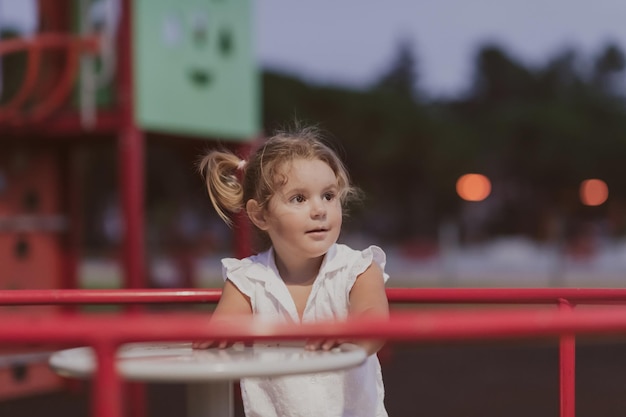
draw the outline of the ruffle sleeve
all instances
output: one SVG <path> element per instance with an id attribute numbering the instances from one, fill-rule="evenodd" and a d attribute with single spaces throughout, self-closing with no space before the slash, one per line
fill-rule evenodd
<path id="1" fill-rule="evenodd" d="M 222 264 L 222 274 L 224 281 L 229 280 L 245 295 L 250 298 L 253 298 L 254 289 L 254 285 L 248 277 L 247 275 L 247 271 L 252 264 L 249 259 L 224 258 L 221 262 Z"/>
<path id="2" fill-rule="evenodd" d="M 385 284 L 389 278 L 389 275 L 385 272 L 386 259 L 386 255 L 380 247 L 373 245 L 361 251 L 356 251 L 355 259 L 350 269 L 348 286 L 347 290 L 349 292 L 360 274 L 361 274 L 374 262 L 380 267 L 383 272 L 383 277 Z"/>

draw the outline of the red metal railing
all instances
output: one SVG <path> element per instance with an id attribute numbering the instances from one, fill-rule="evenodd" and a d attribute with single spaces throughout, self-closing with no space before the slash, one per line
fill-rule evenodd
<path id="1" fill-rule="evenodd" d="M 562 299 L 574 304 L 612 304 L 626 303 L 626 288 L 479 288 L 388 288 L 386 292 L 390 303 L 429 304 L 551 304 L 558 305 Z M 183 288 L 181 289 L 102 289 L 94 290 L 74 289 L 20 290 L 0 291 L 0 305 L 64 305 L 87 304 L 152 304 L 175 303 L 217 303 L 221 294 L 221 289 L 211 289 Z"/>
<path id="2" fill-rule="evenodd" d="M 22 290 L 0 291 L 0 305 L 44 305 L 109 304 L 155 304 L 178 303 L 215 303 L 220 299 L 221 289 L 135 289 L 131 290 L 123 289 L 113 289 L 91 290 L 75 289 L 53 290 Z"/>
<path id="3" fill-rule="evenodd" d="M 354 319 L 344 323 L 321 323 L 302 325 L 279 325 L 263 326 L 262 331 L 245 321 L 225 327 L 211 323 L 201 314 L 152 315 L 148 314 L 125 315 L 122 319 L 118 316 L 11 317 L 10 321 L 0 320 L 0 341 L 85 344 L 94 347 L 99 365 L 94 386 L 93 414 L 98 417 L 118 417 L 121 409 L 120 381 L 115 369 L 114 354 L 120 344 L 130 342 L 165 340 L 175 341 L 209 338 L 248 340 L 321 337 L 362 338 L 380 337 L 393 341 L 458 340 L 493 338 L 524 338 L 546 336 L 558 336 L 560 341 L 560 383 L 561 417 L 573 417 L 575 413 L 575 334 L 617 333 L 626 330 L 626 306 L 599 306 L 578 310 L 573 309 L 576 304 L 623 303 L 626 299 L 626 289 L 439 289 L 393 288 L 387 290 L 390 303 L 432 303 L 517 304 L 556 304 L 559 308 L 537 307 L 531 309 L 423 310 L 416 312 L 394 312 L 390 320 L 378 323 L 379 319 Z M 0 305 L 85 304 L 175 303 L 213 303 L 219 299 L 220 289 L 178 289 L 174 290 L 28 290 L 0 291 Z"/>

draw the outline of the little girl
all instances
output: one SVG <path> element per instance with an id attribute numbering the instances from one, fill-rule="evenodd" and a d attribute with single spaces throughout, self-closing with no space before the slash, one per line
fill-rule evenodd
<path id="1" fill-rule="evenodd" d="M 281 132 L 270 138 L 246 162 L 228 151 L 211 151 L 202 160 L 200 166 L 212 204 L 224 221 L 231 225 L 229 214 L 244 210 L 255 228 L 266 238 L 268 250 L 241 260 L 230 258 L 222 260 L 225 284 L 213 318 L 245 314 L 267 319 L 298 323 L 369 314 L 387 317 L 388 305 L 384 285 L 388 277 L 384 271 L 385 253 L 375 245 L 361 251 L 337 243 L 341 229 L 343 204 L 356 195 L 343 163 L 324 142 L 315 128 L 305 128 L 294 132 Z M 345 371 L 269 378 L 249 378 L 241 381 L 243 402 L 246 416 L 277 417 L 297 416 L 302 417 L 376 417 L 387 416 L 383 401 L 384 391 L 380 365 L 376 354 L 383 342 L 358 340 L 353 342 L 365 348 L 369 355 L 365 363 L 356 368 Z M 305 348 L 329 350 L 341 342 L 334 340 L 307 340 Z M 216 344 L 211 342 L 194 342 L 194 348 L 205 348 Z M 218 347 L 226 347 L 226 342 L 218 342 Z"/>

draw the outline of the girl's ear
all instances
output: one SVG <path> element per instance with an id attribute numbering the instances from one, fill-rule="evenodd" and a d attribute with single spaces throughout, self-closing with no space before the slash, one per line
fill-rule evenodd
<path id="1" fill-rule="evenodd" d="M 250 219 L 256 227 L 263 231 L 267 230 L 267 222 L 265 216 L 265 211 L 260 206 L 254 199 L 249 199 L 246 204 L 246 210 Z"/>

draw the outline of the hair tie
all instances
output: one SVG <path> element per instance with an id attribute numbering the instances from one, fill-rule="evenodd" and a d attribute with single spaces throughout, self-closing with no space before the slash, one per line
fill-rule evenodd
<path id="1" fill-rule="evenodd" d="M 237 170 L 242 171 L 245 167 L 247 163 L 247 161 L 242 159 L 242 160 L 239 161 L 237 165 Z"/>

